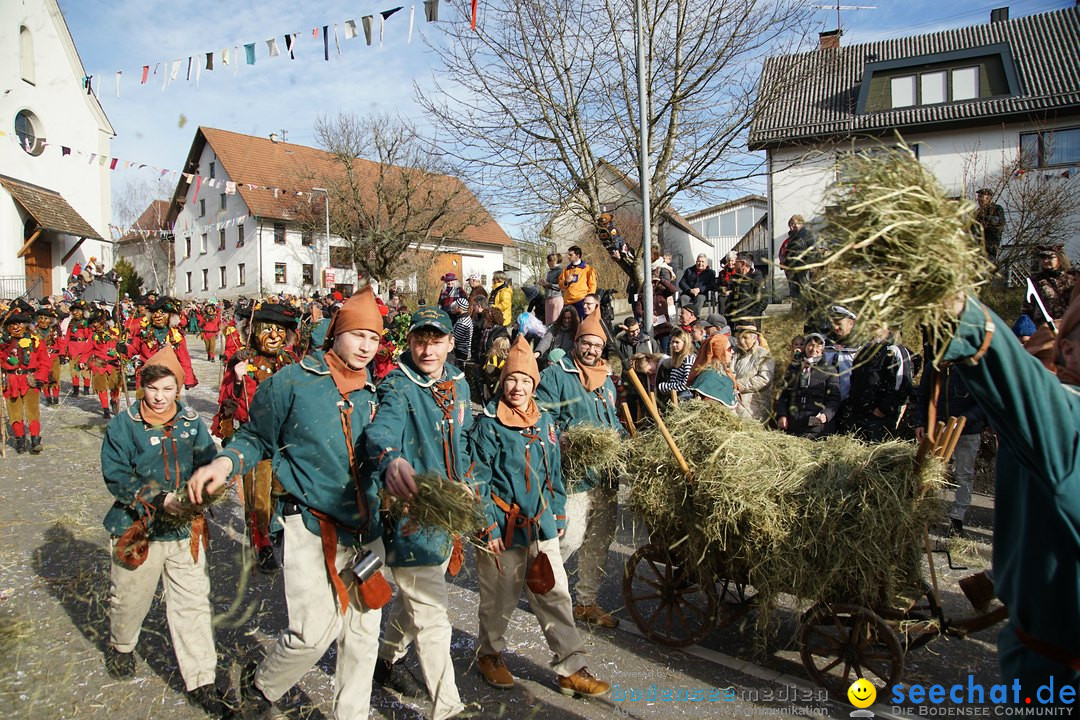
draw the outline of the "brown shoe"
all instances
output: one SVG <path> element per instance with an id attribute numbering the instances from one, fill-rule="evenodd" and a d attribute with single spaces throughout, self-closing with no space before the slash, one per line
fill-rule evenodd
<path id="1" fill-rule="evenodd" d="M 502 660 L 501 655 L 497 654 L 480 656 L 477 660 L 477 666 L 488 684 L 499 689 L 508 689 L 513 687 L 515 682 L 512 675 L 506 667 Z"/>
<path id="2" fill-rule="evenodd" d="M 995 587 L 993 582 L 987 575 L 986 570 L 963 578 L 959 582 L 959 586 L 975 610 L 980 613 L 986 613 L 995 597 Z"/>
<path id="3" fill-rule="evenodd" d="M 590 674 L 586 668 L 582 669 L 570 676 L 559 676 L 559 689 L 562 694 L 568 696 L 580 695 L 586 697 L 599 697 L 607 695 L 610 691 L 611 687 L 609 683 L 597 679 Z"/>
<path id="4" fill-rule="evenodd" d="M 587 605 L 576 604 L 573 611 L 575 620 L 585 622 L 596 625 L 603 628 L 612 629 L 616 628 L 620 624 L 618 620 L 600 608 L 597 604 Z"/>

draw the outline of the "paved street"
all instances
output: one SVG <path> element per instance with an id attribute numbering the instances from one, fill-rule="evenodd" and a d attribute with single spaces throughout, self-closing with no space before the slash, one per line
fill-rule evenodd
<path id="1" fill-rule="evenodd" d="M 101 480 L 98 453 L 104 426 L 96 398 L 66 398 L 61 408 L 42 408 L 45 452 L 38 456 L 9 454 L 0 466 L 0 626 L 0 705 L 6 718 L 199 718 L 203 714 L 187 704 L 167 635 L 162 604 L 155 604 L 145 624 L 135 679 L 118 683 L 105 673 L 101 655 L 107 638 L 108 553 L 101 519 L 111 500 Z M 453 652 L 462 696 L 474 717 L 524 719 L 731 717 L 801 716 L 846 718 L 852 708 L 842 696 L 831 699 L 807 680 L 793 638 L 799 614 L 794 608 L 779 608 L 764 648 L 754 645 L 752 612 L 740 626 L 715 630 L 700 644 L 684 650 L 665 649 L 643 638 L 623 608 L 621 628 L 588 635 L 592 673 L 619 686 L 611 701 L 572 700 L 558 695 L 548 663 L 550 656 L 535 620 L 523 600 L 512 622 L 507 664 L 520 682 L 511 692 L 488 689 L 471 665 L 476 629 L 477 583 L 470 562 L 452 586 Z M 214 511 L 211 574 L 221 672 L 234 674 L 246 660 L 259 656 L 286 622 L 281 580 L 243 574 L 240 567 L 242 526 L 234 504 Z M 905 681 L 954 682 L 974 673 L 977 682 L 996 681 L 994 627 L 965 640 L 939 639 L 907 656 Z M 334 658 L 331 650 L 287 699 L 282 711 L 286 717 L 319 718 L 329 712 Z M 609 607 L 622 608 L 621 567 L 633 550 L 647 541 L 645 529 L 624 514 L 602 598 Z M 412 719 L 423 718 L 421 702 L 377 689 L 373 701 L 376 718 Z M 207 361 L 194 361 L 201 384 L 186 398 L 208 421 L 216 405 L 216 370 Z M 944 557 L 936 556 L 946 610 L 956 616 L 970 611 L 954 583 L 969 571 L 943 569 Z M 655 688 L 718 693 L 719 701 L 648 702 L 628 700 L 638 691 L 645 697 Z M 972 568 L 985 565 L 986 545 L 967 551 Z M 987 498 L 979 497 L 974 522 L 989 524 Z M 406 661 L 419 678 L 414 659 Z"/>

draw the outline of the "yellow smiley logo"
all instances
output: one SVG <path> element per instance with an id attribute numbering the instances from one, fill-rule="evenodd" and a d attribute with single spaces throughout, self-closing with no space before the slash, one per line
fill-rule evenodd
<path id="1" fill-rule="evenodd" d="M 867 708 L 875 702 L 876 698 L 876 690 L 875 686 L 864 678 L 860 678 L 853 682 L 850 686 L 847 693 L 850 703 L 857 708 Z"/>

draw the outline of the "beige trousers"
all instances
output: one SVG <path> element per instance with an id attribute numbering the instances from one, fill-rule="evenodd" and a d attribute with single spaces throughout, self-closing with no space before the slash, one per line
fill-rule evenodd
<path id="1" fill-rule="evenodd" d="M 138 641 L 142 625 L 155 596 L 159 580 L 163 578 L 167 621 L 177 662 L 187 690 L 215 683 L 216 653 L 211 625 L 212 613 L 209 599 L 210 585 L 206 562 L 206 550 L 200 547 L 198 562 L 193 561 L 188 537 L 178 540 L 150 542 L 148 557 L 138 568 L 131 570 L 118 563 L 112 551 L 109 615 L 111 645 L 121 653 L 133 652 Z M 116 544 L 113 538 L 110 549 Z"/>
<path id="2" fill-rule="evenodd" d="M 445 576 L 449 560 L 438 566 L 396 567 L 391 570 L 398 592 L 385 629 L 378 657 L 393 664 L 403 658 L 414 641 L 426 687 L 433 700 L 432 720 L 443 720 L 454 716 L 464 709 L 459 696 L 450 651 L 452 628 L 448 615 L 448 600 Z"/>
<path id="3" fill-rule="evenodd" d="M 543 595 L 534 594 L 524 583 L 529 564 L 536 551 L 535 543 L 528 549 L 516 546 L 500 553 L 497 565 L 495 556 L 482 552 L 477 553 L 480 595 L 478 640 L 480 655 L 500 654 L 506 647 L 505 633 L 523 588 L 550 648 L 554 654 L 551 666 L 559 676 L 570 676 L 587 665 L 583 641 L 574 623 L 572 607 L 567 578 L 559 549 L 559 539 L 538 542 L 539 551 L 547 554 L 554 574 L 555 586 Z"/>
<path id="4" fill-rule="evenodd" d="M 576 593 L 578 605 L 591 605 L 596 603 L 597 595 L 605 574 L 605 565 L 609 548 L 614 539 L 617 516 L 617 490 L 599 486 L 588 491 L 568 494 L 566 505 L 566 530 L 559 546 L 563 559 L 567 560 L 580 549 L 578 560 Z"/>
<path id="5" fill-rule="evenodd" d="M 257 669 L 254 684 L 269 700 L 276 701 L 298 682 L 318 661 L 332 642 L 337 641 L 337 661 L 334 683 L 334 719 L 339 720 L 367 720 L 382 610 L 357 610 L 352 604 L 342 616 L 338 597 L 328 576 L 320 537 L 307 529 L 300 514 L 283 516 L 283 573 L 289 625 Z M 338 544 L 335 559 L 338 572 L 353 565 L 356 549 Z M 362 547 L 385 557 L 382 540 L 378 539 Z"/>

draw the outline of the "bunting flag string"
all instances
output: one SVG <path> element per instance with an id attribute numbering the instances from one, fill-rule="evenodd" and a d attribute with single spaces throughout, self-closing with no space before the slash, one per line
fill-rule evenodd
<path id="1" fill-rule="evenodd" d="M 218 60 L 218 71 L 232 66 L 235 77 L 241 64 L 256 65 L 258 42 L 247 42 L 232 48 L 226 47 L 216 51 L 201 51 L 187 56 L 186 82 L 199 85 L 202 71 L 215 71 L 215 55 Z M 162 90 L 178 79 L 184 58 L 142 65 L 138 83 L 145 86 L 161 72 Z M 301 42 L 307 42 L 308 34 L 301 32 L 291 32 L 272 36 L 264 41 L 268 59 L 283 55 L 277 38 L 285 38 L 285 52 L 291 61 L 297 59 L 297 54 L 302 51 Z M 357 38 L 362 27 L 366 46 L 372 46 L 374 41 L 374 15 L 363 15 L 358 22 L 352 18 L 343 22 L 345 41 Z M 311 42 L 322 41 L 322 55 L 325 62 L 330 62 L 330 33 L 331 23 L 311 28 Z M 379 12 L 379 46 L 383 47 L 386 21 L 405 7 L 398 6 Z M 430 23 L 439 21 L 439 5 L 442 0 L 423 0 L 425 21 Z M 407 43 L 411 44 L 415 23 L 415 0 L 409 8 Z M 336 55 L 340 57 L 342 52 L 338 23 L 333 23 L 333 42 Z M 83 86 L 87 93 L 96 95 L 101 86 L 93 88 L 93 74 L 83 77 Z M 470 26 L 475 30 L 477 20 L 478 0 L 471 0 Z M 114 70 L 115 92 L 119 98 L 123 70 Z"/>

